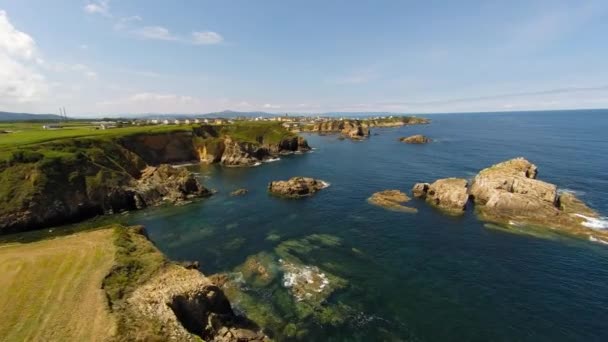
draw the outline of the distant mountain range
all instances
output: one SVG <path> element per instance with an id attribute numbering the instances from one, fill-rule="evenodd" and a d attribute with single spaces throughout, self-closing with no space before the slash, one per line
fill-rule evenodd
<path id="1" fill-rule="evenodd" d="M 0 122 L 13 121 L 56 121 L 64 119 L 60 116 L 55 114 L 36 114 L 24 113 L 2 112 L 0 110 Z"/>

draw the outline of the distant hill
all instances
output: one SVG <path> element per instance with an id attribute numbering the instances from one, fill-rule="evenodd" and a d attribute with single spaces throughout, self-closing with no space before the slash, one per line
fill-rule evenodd
<path id="1" fill-rule="evenodd" d="M 241 112 L 237 111 L 225 110 L 225 111 L 213 113 L 208 113 L 203 115 L 203 116 L 214 117 L 227 118 L 248 117 L 246 118 L 255 117 L 273 117 L 277 116 L 279 115 L 270 113 L 264 112 Z"/>
<path id="2" fill-rule="evenodd" d="M 4 112 L 0 112 L 0 122 L 13 121 L 55 121 L 63 119 L 61 116 L 53 114 L 36 114 L 22 113 Z"/>
<path id="3" fill-rule="evenodd" d="M 274 114 L 265 112 L 242 112 L 226 110 L 225 111 L 208 113 L 194 114 L 165 113 L 152 113 L 130 114 L 124 114 L 120 116 L 125 118 L 148 119 L 184 119 L 200 117 L 221 118 L 232 119 L 240 117 L 250 118 L 253 117 L 273 117 L 278 115 Z"/>

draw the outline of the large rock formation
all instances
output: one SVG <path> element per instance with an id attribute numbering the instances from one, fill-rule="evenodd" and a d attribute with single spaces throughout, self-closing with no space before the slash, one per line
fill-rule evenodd
<path id="1" fill-rule="evenodd" d="M 556 185 L 536 179 L 538 170 L 536 166 L 523 158 L 516 158 L 492 166 L 482 170 L 475 176 L 467 192 L 465 179 L 455 179 L 439 180 L 432 184 L 420 183 L 415 185 L 413 191 L 415 197 L 425 197 L 427 201 L 440 207 L 448 207 L 463 210 L 469 197 L 474 201 L 476 211 L 481 219 L 495 223 L 509 225 L 513 224 L 538 226 L 555 228 L 576 235 L 596 239 L 595 237 L 608 238 L 608 230 L 592 229 L 600 215 L 572 194 L 568 193 L 559 193 Z"/>
<path id="2" fill-rule="evenodd" d="M 243 316 L 235 314 L 229 301 L 222 290 L 194 267 L 185 267 L 177 263 L 169 262 L 147 238 L 144 227 L 128 227 L 116 226 L 114 230 L 114 244 L 116 248 L 115 262 L 102 285 L 112 312 L 118 322 L 114 340 L 121 341 L 202 341 L 242 342 L 251 341 L 268 341 L 268 338 L 255 323 Z"/>
<path id="3" fill-rule="evenodd" d="M 223 134 L 220 132 L 209 133 L 214 128 L 211 125 L 195 143 L 199 161 L 206 163 L 219 163 L 226 166 L 235 167 L 243 167 L 259 165 L 263 161 L 279 157 L 281 155 L 296 153 L 307 152 L 311 150 L 305 138 L 298 136 L 288 136 L 276 141 L 270 141 L 262 135 L 246 141 L 229 134 Z"/>
<path id="4" fill-rule="evenodd" d="M 406 194 L 398 190 L 385 190 L 378 192 L 374 193 L 371 197 L 368 198 L 368 202 L 375 205 L 383 207 L 389 210 L 405 212 L 416 213 L 417 209 L 402 205 L 410 200 L 410 199 Z"/>
<path id="5" fill-rule="evenodd" d="M 156 204 L 165 201 L 176 203 L 199 197 L 211 195 L 210 191 L 201 185 L 192 173 L 182 168 L 176 168 L 166 164 L 156 167 L 152 166 L 148 167 L 143 170 L 139 179 L 134 181 L 133 189 L 135 201 L 137 208 L 142 208 Z"/>
<path id="6" fill-rule="evenodd" d="M 285 181 L 274 181 L 269 183 L 268 187 L 268 191 L 273 194 L 289 198 L 299 198 L 309 196 L 328 186 L 327 182 L 307 177 L 294 177 Z"/>
<path id="7" fill-rule="evenodd" d="M 419 183 L 415 185 L 412 191 L 414 196 L 420 198 L 424 198 L 429 203 L 441 209 L 453 214 L 462 214 L 466 207 L 469 196 L 467 192 L 467 180 L 458 178 L 447 178 L 445 179 L 440 179 L 431 184 L 425 183 Z"/>
<path id="8" fill-rule="evenodd" d="M 153 320 L 162 327 L 165 336 L 171 340 L 182 341 L 199 341 L 198 337 L 211 341 L 241 342 L 254 341 L 270 341 L 257 326 L 243 318 L 235 315 L 228 300 L 221 289 L 197 270 L 191 270 L 176 265 L 165 268 L 157 275 L 140 287 L 136 289 L 127 301 L 131 314 L 143 319 Z"/>
<path id="9" fill-rule="evenodd" d="M 419 134 L 415 135 L 414 135 L 407 137 L 403 137 L 399 139 L 399 141 L 410 144 L 425 144 L 431 142 L 431 139 L 423 135 Z"/>
<path id="10" fill-rule="evenodd" d="M 554 227 L 579 235 L 584 235 L 592 233 L 599 236 L 608 236 L 606 231 L 589 231 L 589 219 L 596 219 L 600 216 L 572 194 L 567 193 L 559 194 L 555 185 L 535 179 L 538 173 L 536 166 L 523 158 L 516 158 L 492 166 L 483 170 L 474 178 L 470 191 L 480 217 L 486 220 L 499 223 L 512 223 Z"/>

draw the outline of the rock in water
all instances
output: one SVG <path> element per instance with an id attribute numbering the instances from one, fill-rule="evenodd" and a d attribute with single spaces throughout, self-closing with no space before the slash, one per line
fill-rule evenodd
<path id="1" fill-rule="evenodd" d="M 399 139 L 399 141 L 410 144 L 423 144 L 431 142 L 431 139 L 423 135 L 417 134 L 419 135 L 415 135 L 407 137 L 403 137 Z"/>
<path id="2" fill-rule="evenodd" d="M 409 207 L 403 206 L 402 203 L 408 202 L 410 199 L 406 194 L 398 190 L 386 190 L 374 193 L 371 197 L 368 198 L 368 202 L 372 204 L 380 206 L 390 210 L 407 212 L 416 213 L 417 209 Z"/>
<path id="3" fill-rule="evenodd" d="M 318 191 L 329 186 L 327 182 L 307 177 L 294 177 L 286 181 L 274 181 L 269 183 L 268 190 L 270 192 L 277 195 L 289 198 L 299 198 L 312 195 Z"/>
<path id="4" fill-rule="evenodd" d="M 248 193 L 248 190 L 244 188 L 239 189 L 235 190 L 230 193 L 230 196 L 240 196 L 244 195 Z"/>
<path id="5" fill-rule="evenodd" d="M 412 191 L 413 196 L 416 198 L 423 198 L 425 197 L 427 192 L 430 185 L 429 183 L 416 183 L 413 188 Z"/>
<path id="6" fill-rule="evenodd" d="M 464 212 L 469 196 L 467 192 L 467 180 L 458 178 L 448 178 L 444 179 L 440 179 L 429 185 L 428 183 L 417 183 L 412 190 L 415 197 L 420 198 L 425 198 L 427 202 L 435 206 L 452 214 L 461 214 Z"/>
<path id="7" fill-rule="evenodd" d="M 608 238 L 608 231 L 600 229 L 592 229 L 603 224 L 597 212 L 590 208 L 583 202 L 570 193 L 558 194 L 557 185 L 537 180 L 538 170 L 536 165 L 521 157 L 499 163 L 480 171 L 475 177 L 468 190 L 468 195 L 466 191 L 466 179 L 453 179 L 439 180 L 432 184 L 422 183 L 416 184 L 412 191 L 415 197 L 424 197 L 428 202 L 441 207 L 464 209 L 469 194 L 474 201 L 476 210 L 479 216 L 483 220 L 508 226 L 512 224 L 555 228 L 577 236 L 581 236 L 589 239 L 596 236 L 603 238 Z"/>

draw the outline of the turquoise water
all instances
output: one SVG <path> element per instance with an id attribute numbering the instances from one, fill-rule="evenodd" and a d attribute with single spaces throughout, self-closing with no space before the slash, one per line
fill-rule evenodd
<path id="1" fill-rule="evenodd" d="M 416 199 L 410 203 L 420 211 L 416 214 L 392 212 L 367 204 L 366 199 L 374 192 L 386 189 L 409 191 L 414 183 L 445 177 L 471 178 L 478 170 L 500 161 L 522 155 L 538 165 L 540 178 L 572 191 L 603 215 L 608 215 L 608 111 L 576 111 L 572 112 L 431 115 L 432 125 L 372 130 L 377 134 L 362 142 L 340 141 L 334 136 L 307 135 L 308 143 L 315 148 L 313 153 L 284 157 L 279 161 L 248 169 L 230 169 L 217 166 L 192 166 L 207 186 L 219 190 L 215 196 L 186 206 L 149 210 L 128 216 L 130 222 L 145 225 L 153 241 L 171 258 L 181 260 L 198 260 L 205 274 L 233 272 L 251 255 L 266 251 L 275 262 L 280 256 L 276 248 L 286 241 L 300 243 L 312 234 L 325 234 L 340 239 L 337 245 L 318 243 L 314 249 L 294 252 L 302 264 L 319 267 L 322 271 L 344 279 L 348 284 L 333 293 L 321 306 L 344 309 L 330 322 L 294 313 L 298 303 L 288 296 L 280 275 L 269 285 L 257 286 L 246 284 L 242 287 L 249 297 L 284 320 L 269 331 L 279 340 L 290 339 L 282 326 L 292 322 L 305 340 L 352 341 L 399 340 L 436 341 L 454 340 L 461 341 L 608 341 L 608 246 L 570 238 L 546 231 L 512 232 L 484 225 L 469 211 L 462 218 L 445 216 Z M 320 178 L 332 184 L 315 196 L 302 200 L 286 200 L 270 196 L 266 192 L 267 182 L 299 175 Z M 431 144 L 420 146 L 401 144 L 396 138 L 421 132 L 436 140 Z M 250 192 L 244 197 L 229 197 L 229 192 L 242 186 Z M 236 308 L 251 313 L 257 306 L 235 300 Z"/>

